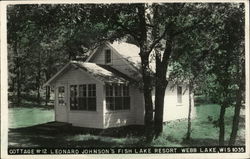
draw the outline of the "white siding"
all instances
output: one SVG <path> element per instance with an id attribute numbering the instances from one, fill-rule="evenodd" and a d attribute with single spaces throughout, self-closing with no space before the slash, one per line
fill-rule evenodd
<path id="1" fill-rule="evenodd" d="M 138 89 L 136 89 L 130 86 L 130 99 L 131 101 L 130 110 L 124 110 L 110 111 L 106 110 L 106 104 L 105 106 L 105 110 L 104 121 L 105 128 L 112 127 L 117 127 L 121 126 L 130 125 L 142 124 L 143 122 L 143 116 L 144 112 L 142 100 L 143 99 Z"/>
<path id="2" fill-rule="evenodd" d="M 105 63 L 105 57 L 104 53 L 105 49 L 104 46 L 102 46 L 99 48 L 98 49 L 95 54 L 93 58 L 92 56 L 92 59 L 88 62 L 94 62 L 92 63 L 100 64 L 104 65 Z"/>
<path id="3" fill-rule="evenodd" d="M 144 123 L 144 94 L 139 89 L 131 88 L 130 87 L 131 97 L 131 110 L 129 111 L 118 111 L 108 112 L 105 108 L 104 113 L 104 122 L 105 128 L 110 127 L 115 127 L 127 125 L 143 125 Z M 185 90 L 185 92 L 182 96 L 182 102 L 181 104 L 177 103 L 177 92 L 176 85 L 173 89 L 171 82 L 167 87 L 164 100 L 164 118 L 163 120 L 164 122 L 172 120 L 180 119 L 184 119 L 188 117 L 189 101 L 188 89 L 186 89 L 186 85 L 183 85 L 182 87 L 183 93 Z M 194 102 L 192 98 L 192 117 L 196 116 L 195 115 Z M 152 98 L 154 103 L 154 94 L 155 92 L 153 90 L 152 94 L 153 94 Z"/>
<path id="4" fill-rule="evenodd" d="M 170 82 L 165 92 L 164 105 L 164 119 L 163 117 L 164 122 L 166 121 L 179 119 L 183 119 L 188 117 L 189 101 L 189 91 L 187 87 L 187 85 L 182 85 L 182 90 L 184 94 L 182 96 L 182 103 L 177 103 L 177 89 L 175 85 L 173 89 L 172 87 L 171 89 L 172 85 Z M 192 101 L 192 116 L 194 116 L 194 106 Z"/>
<path id="5" fill-rule="evenodd" d="M 132 66 L 131 67 L 129 63 L 124 61 L 125 59 L 118 55 L 118 54 L 115 50 L 108 47 L 108 46 L 104 46 L 99 49 L 98 50 L 93 58 L 90 62 L 91 62 L 104 65 L 105 63 L 105 50 L 107 49 L 111 49 L 111 64 L 109 64 L 110 66 L 123 73 L 131 77 L 132 78 L 139 75 L 138 74 L 137 72 Z"/>
<path id="6" fill-rule="evenodd" d="M 103 94 L 102 92 L 103 88 L 103 84 L 92 77 L 87 73 L 79 69 L 71 68 L 71 69 L 62 75 L 56 82 L 56 86 L 63 84 L 66 84 L 68 88 L 67 90 L 69 91 L 69 87 L 70 85 L 89 84 L 96 84 L 96 96 L 97 100 L 96 102 L 97 104 L 96 111 L 88 111 L 70 110 L 69 99 L 69 93 L 67 93 L 68 97 L 66 103 L 67 103 L 68 119 L 68 123 L 72 123 L 75 126 L 87 127 L 98 128 L 103 128 Z"/>
<path id="7" fill-rule="evenodd" d="M 164 122 L 172 120 L 180 119 L 184 119 L 188 117 L 189 101 L 189 91 L 186 87 L 186 85 L 183 85 L 182 87 L 182 91 L 185 92 L 182 96 L 182 102 L 181 104 L 177 103 L 177 90 L 176 86 L 172 88 L 171 87 L 173 86 L 172 83 L 169 83 L 167 89 L 166 87 L 164 102 L 164 111 L 163 120 Z M 141 107 L 137 109 L 137 123 L 139 124 L 143 124 L 144 122 L 144 97 L 143 93 L 140 93 L 136 100 L 141 103 L 142 103 L 142 106 Z M 192 94 L 192 100 L 191 98 L 192 104 L 192 109 L 191 116 L 194 117 L 195 117 L 195 112 L 193 96 Z M 153 89 L 152 94 L 152 98 L 154 104 L 155 98 L 155 92 Z M 141 99 L 141 102 L 140 101 L 139 99 Z M 139 97 L 140 95 L 141 97 L 141 98 Z"/>

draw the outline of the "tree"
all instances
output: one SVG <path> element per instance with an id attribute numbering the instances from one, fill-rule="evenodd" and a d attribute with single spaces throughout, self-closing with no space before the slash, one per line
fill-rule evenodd
<path id="1" fill-rule="evenodd" d="M 218 26 L 212 34 L 214 37 L 214 43 L 218 44 L 218 49 L 211 54 L 210 59 L 211 69 L 208 71 L 212 78 L 210 78 L 210 85 L 207 85 L 208 89 L 207 90 L 209 95 L 213 97 L 213 100 L 217 102 L 221 106 L 219 120 L 218 118 L 219 134 L 219 145 L 225 145 L 225 126 L 224 119 L 226 108 L 233 106 L 237 103 L 235 114 L 235 118 L 239 117 L 238 116 L 238 111 L 242 102 L 244 89 L 243 88 L 241 82 L 237 82 L 239 77 L 244 79 L 242 75 L 244 67 L 244 59 L 243 42 L 244 32 L 243 26 L 244 20 L 242 19 L 244 14 L 244 9 L 238 4 L 222 4 L 218 6 L 215 15 L 221 18 L 216 18 Z M 235 128 L 234 133 L 237 128 L 236 128 L 238 124 L 237 119 L 234 119 Z M 234 95 L 237 94 L 237 96 Z"/>
<path id="2" fill-rule="evenodd" d="M 168 84 L 168 79 L 167 81 L 166 75 L 168 71 L 168 67 L 171 61 L 176 61 L 183 54 L 175 55 L 175 47 L 181 47 L 181 45 L 178 41 L 178 37 L 182 36 L 186 32 L 195 30 L 198 31 L 203 24 L 204 26 L 204 21 L 211 16 L 211 5 L 203 4 L 195 4 L 176 3 L 172 4 L 167 4 L 159 5 L 159 17 L 165 17 L 157 20 L 159 25 L 162 29 L 159 28 L 158 34 L 154 34 L 158 36 L 162 34 L 163 38 L 158 41 L 155 51 L 156 66 L 155 81 L 155 125 L 155 132 L 157 137 L 162 131 L 163 127 L 163 116 L 164 102 L 165 90 Z M 176 45 L 178 42 L 179 46 Z M 161 34 L 159 32 L 164 32 Z"/>
<path id="3" fill-rule="evenodd" d="M 241 110 L 245 97 L 244 98 L 245 90 L 245 63 L 244 36 L 244 24 L 245 20 L 244 19 L 244 15 L 245 11 L 244 4 L 240 4 L 237 8 L 235 8 L 234 13 L 230 19 L 230 24 L 234 26 L 232 30 L 231 31 L 232 37 L 231 37 L 235 43 L 234 52 L 236 53 L 235 62 L 235 72 L 237 79 L 235 79 L 235 82 L 237 86 L 235 100 L 236 101 L 234 106 L 235 108 L 234 113 L 234 117 L 232 125 L 232 129 L 229 142 L 229 145 L 234 145 L 236 140 L 237 133 L 239 125 L 240 110 Z M 238 34 L 233 34 L 236 30 Z"/>
<path id="4" fill-rule="evenodd" d="M 40 106 L 42 95 L 41 96 L 42 88 L 42 84 L 46 81 L 63 65 L 69 60 L 80 58 L 86 59 L 85 53 L 91 48 L 94 43 L 101 41 L 102 37 L 106 37 L 107 31 L 106 27 L 103 28 L 99 25 L 95 23 L 90 23 L 89 18 L 86 14 L 90 15 L 89 12 L 85 12 L 85 8 L 88 8 L 92 5 L 57 5 L 33 4 L 31 5 L 12 5 L 8 6 L 8 29 L 9 67 L 10 75 L 9 82 L 11 86 L 9 90 L 18 98 L 9 98 L 12 99 L 16 99 L 16 105 L 20 105 L 22 99 L 27 98 L 31 99 L 31 95 L 36 94 L 35 100 Z M 46 88 L 46 99 L 45 103 L 47 104 L 50 97 L 49 88 Z M 90 39 L 87 41 L 84 39 Z"/>
<path id="5" fill-rule="evenodd" d="M 179 47 L 175 48 L 175 53 L 173 56 L 169 67 L 170 73 L 168 80 L 174 82 L 176 86 L 180 83 L 186 83 L 187 87 L 184 92 L 188 90 L 189 100 L 189 105 L 187 125 L 187 132 L 184 141 L 188 142 L 191 138 L 191 124 L 192 100 L 193 96 L 195 92 L 207 77 L 207 73 L 209 70 L 209 64 L 208 60 L 212 52 L 218 48 L 213 42 L 214 39 L 209 35 L 210 31 L 208 28 L 212 26 L 206 21 L 206 25 L 200 25 L 199 30 L 203 30 L 203 32 L 195 30 L 190 31 L 190 32 L 182 34 L 182 36 L 178 36 L 176 40 L 176 45 Z"/>

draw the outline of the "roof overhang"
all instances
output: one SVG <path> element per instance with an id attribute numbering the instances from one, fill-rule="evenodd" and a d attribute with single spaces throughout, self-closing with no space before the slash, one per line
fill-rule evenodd
<path id="1" fill-rule="evenodd" d="M 131 78 L 130 78 L 118 71 L 114 69 L 98 65 L 94 63 L 80 62 L 75 61 L 71 61 L 68 63 L 53 76 L 43 85 L 43 87 L 47 86 L 51 86 L 53 82 L 59 78 L 61 74 L 65 73 L 68 69 L 71 66 L 75 68 L 79 69 L 85 73 L 87 73 L 92 77 L 98 81 L 102 83 L 110 83 L 127 84 L 131 82 Z"/>

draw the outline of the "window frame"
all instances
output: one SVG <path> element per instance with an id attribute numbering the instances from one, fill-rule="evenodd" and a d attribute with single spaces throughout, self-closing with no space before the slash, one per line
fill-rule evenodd
<path id="1" fill-rule="evenodd" d="M 183 97 L 181 96 L 183 96 L 183 92 L 182 87 L 181 85 L 177 85 L 177 103 L 178 105 L 182 105 L 183 101 Z"/>
<path id="2" fill-rule="evenodd" d="M 112 62 L 112 54 L 111 49 L 105 49 L 104 54 L 105 65 L 106 64 L 111 64 Z"/>
<path id="3" fill-rule="evenodd" d="M 70 111 L 89 111 L 94 112 L 92 111 L 97 111 L 97 103 L 96 88 L 96 84 L 74 84 L 70 85 Z M 76 106 L 72 107 L 72 91 L 72 86 L 76 86 L 76 90 L 77 94 L 75 98 L 78 99 L 73 101 L 77 103 L 75 103 L 73 105 L 75 105 Z M 91 107 L 89 103 L 91 103 L 93 104 Z M 80 105 L 81 104 L 83 105 Z"/>
<path id="4" fill-rule="evenodd" d="M 78 88 L 77 90 L 78 86 L 79 85 L 74 84 L 72 85 L 70 85 L 70 90 L 69 88 L 70 92 L 70 96 L 69 94 L 70 100 L 70 110 L 77 110 L 78 104 L 78 99 L 77 101 L 78 93 Z M 71 93 L 74 92 L 73 94 Z"/>
<path id="5" fill-rule="evenodd" d="M 105 86 L 105 90 L 106 98 L 105 96 L 106 102 L 106 109 L 109 110 L 114 111 L 115 109 L 115 105 L 114 100 L 113 96 L 114 98 L 114 90 L 112 86 L 113 85 L 110 85 L 106 84 Z"/>
<path id="6" fill-rule="evenodd" d="M 130 95 L 129 91 L 129 87 L 128 85 L 120 84 L 111 85 L 109 84 L 105 84 L 105 88 L 106 96 L 105 95 L 106 103 L 106 109 L 108 112 L 117 111 L 129 111 L 131 108 Z M 127 89 L 126 90 L 126 91 L 123 90 Z M 113 93 L 108 93 L 111 92 Z M 124 93 L 125 92 L 127 93 Z"/>
<path id="7" fill-rule="evenodd" d="M 58 89 L 58 96 L 57 103 L 58 101 L 58 106 L 65 106 L 65 86 L 59 86 Z M 62 87 L 63 89 L 63 93 L 59 90 L 61 90 Z M 60 102 L 63 101 L 62 103 Z"/>

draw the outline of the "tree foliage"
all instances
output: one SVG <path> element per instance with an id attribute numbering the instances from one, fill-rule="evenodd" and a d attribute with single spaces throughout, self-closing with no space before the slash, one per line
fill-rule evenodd
<path id="1" fill-rule="evenodd" d="M 131 43 L 135 44 L 140 48 L 141 70 L 145 104 L 145 124 L 148 128 L 146 132 L 150 135 L 154 129 L 157 137 L 162 131 L 165 90 L 170 80 L 178 83 L 188 81 L 190 92 L 197 90 L 209 96 L 222 107 L 219 121 L 220 133 L 220 144 L 224 145 L 224 114 L 227 107 L 235 106 L 235 114 L 230 144 L 234 143 L 237 132 L 239 111 L 244 99 L 244 60 L 244 5 L 237 3 L 138 3 L 124 4 L 114 3 L 112 4 L 53 4 L 9 5 L 7 10 L 8 28 L 9 89 L 12 101 L 18 106 L 24 100 L 26 95 L 35 94 L 35 99 L 39 105 L 45 95 L 47 104 L 50 96 L 50 91 L 47 87 L 45 93 L 41 86 L 69 60 L 85 60 L 88 55 L 88 51 L 100 45 L 105 41 L 112 41 L 126 38 Z M 151 58 L 155 63 L 155 72 L 150 68 Z M 152 91 L 155 87 L 155 104 L 152 100 Z M 153 107 L 155 107 L 155 115 L 153 115 Z M 166 75 L 171 72 L 169 76 Z"/>

